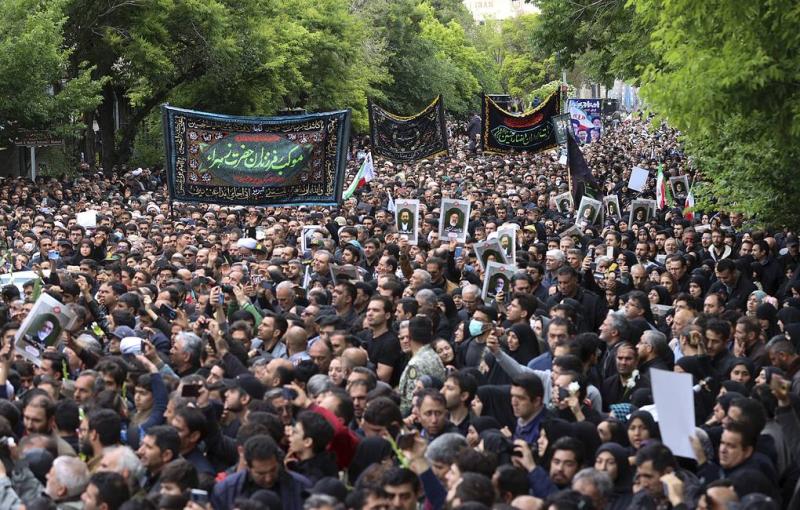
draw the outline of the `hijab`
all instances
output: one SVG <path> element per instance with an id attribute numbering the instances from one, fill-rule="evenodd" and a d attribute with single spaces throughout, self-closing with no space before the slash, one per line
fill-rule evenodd
<path id="1" fill-rule="evenodd" d="M 484 430 L 493 429 L 500 429 L 501 427 L 500 423 L 492 416 L 477 416 L 470 418 L 470 425 L 474 427 L 475 431 L 480 435 Z"/>
<path id="2" fill-rule="evenodd" d="M 639 418 L 648 430 L 650 436 L 650 440 L 659 440 L 661 439 L 659 427 L 652 415 L 646 411 L 639 410 L 632 413 L 628 421 L 628 427 L 632 423 L 634 419 Z"/>
<path id="3" fill-rule="evenodd" d="M 485 430 L 480 433 L 480 437 L 483 442 L 483 448 L 485 452 L 493 452 L 497 455 L 498 465 L 511 464 L 511 453 L 513 450 L 513 445 L 510 439 L 503 435 L 498 429 L 491 428 Z"/>
<path id="4" fill-rule="evenodd" d="M 766 338 L 771 338 L 779 333 L 779 330 L 777 326 L 777 309 L 771 304 L 767 303 L 763 303 L 756 308 L 756 317 L 760 320 L 765 320 L 769 322 L 769 324 L 765 332 Z"/>
<path id="5" fill-rule="evenodd" d="M 510 385 L 483 385 L 478 388 L 476 393 L 483 406 L 482 413 L 483 416 L 491 416 L 495 418 L 501 426 L 500 428 L 507 426 L 513 431 L 516 426 L 516 419 L 511 406 L 510 389 Z"/>
<path id="6" fill-rule="evenodd" d="M 617 478 L 613 480 L 614 486 L 614 491 L 618 493 L 626 493 L 631 491 L 633 481 L 634 469 L 630 464 L 628 458 L 628 452 L 626 447 L 614 442 L 608 442 L 601 445 L 597 450 L 595 456 L 595 461 L 601 453 L 606 452 L 610 453 L 614 458 L 616 462 L 618 471 Z"/>
<path id="7" fill-rule="evenodd" d="M 381 462 L 385 459 L 393 456 L 394 452 L 389 442 L 385 439 L 381 437 L 366 437 L 360 441 L 356 449 L 354 456 L 348 469 L 348 478 L 351 484 L 354 484 L 363 471 L 367 469 L 370 465 Z"/>
<path id="8" fill-rule="evenodd" d="M 656 292 L 659 297 L 659 303 L 657 304 L 664 305 L 672 305 L 672 297 L 666 287 L 661 285 L 656 285 L 652 287 L 651 286 L 651 290 Z"/>
<path id="9" fill-rule="evenodd" d="M 510 357 L 516 360 L 519 364 L 527 366 L 528 362 L 534 358 L 540 355 L 539 344 L 536 334 L 528 324 L 515 324 L 510 329 L 517 337 L 520 345 L 516 351 L 510 351 L 507 346 L 504 349 Z"/>
<path id="10" fill-rule="evenodd" d="M 786 327 L 791 324 L 800 323 L 800 310 L 793 307 L 787 306 L 783 306 L 777 313 L 777 320 L 781 322 L 783 326 L 783 330 L 786 331 Z"/>

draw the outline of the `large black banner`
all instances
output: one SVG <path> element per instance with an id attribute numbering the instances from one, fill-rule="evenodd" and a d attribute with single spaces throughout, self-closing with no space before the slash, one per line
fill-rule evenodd
<path id="1" fill-rule="evenodd" d="M 448 145 L 445 123 L 445 115 L 442 97 L 438 96 L 430 105 L 421 112 L 410 117 L 401 117 L 388 112 L 371 102 L 369 104 L 369 116 L 372 145 L 374 153 L 388 159 L 401 162 L 410 162 L 447 153 Z"/>
<path id="2" fill-rule="evenodd" d="M 341 197 L 346 163 L 350 124 L 350 110 L 282 117 L 237 117 L 162 106 L 170 199 L 180 201 L 243 205 L 335 205 Z"/>
<path id="3" fill-rule="evenodd" d="M 521 151 L 539 152 L 556 146 L 557 142 L 555 132 L 550 118 L 561 113 L 560 94 L 557 90 L 532 111 L 522 114 L 514 114 L 503 109 L 490 97 L 486 94 L 482 99 L 482 140 L 484 152 L 503 153 Z"/>

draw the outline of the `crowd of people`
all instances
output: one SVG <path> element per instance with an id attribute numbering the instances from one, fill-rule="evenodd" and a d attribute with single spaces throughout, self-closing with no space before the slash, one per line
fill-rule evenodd
<path id="1" fill-rule="evenodd" d="M 86 167 L 75 177 L 0 180 L 0 276 L 5 278 L 0 316 L 0 508 L 79 510 L 252 510 L 627 509 L 800 509 L 800 292 L 798 240 L 791 232 L 750 227 L 741 214 L 697 210 L 689 220 L 682 204 L 669 204 L 644 222 L 608 215 L 576 229 L 576 206 L 559 207 L 554 197 L 569 191 L 568 171 L 556 153 L 484 155 L 468 131 L 454 129 L 449 157 L 403 165 L 376 159 L 376 177 L 339 207 L 238 207 L 169 203 L 164 172 L 157 168 L 94 173 Z M 606 127 L 602 138 L 582 148 L 602 195 L 616 195 L 624 212 L 634 200 L 655 198 L 655 172 L 660 164 L 668 177 L 703 178 L 687 159 L 674 131 L 633 117 Z M 677 456 L 663 443 L 650 381 L 651 369 L 689 373 L 693 380 L 696 433 L 690 439 L 695 458 Z M 499 228 L 515 228 L 515 275 L 491 300 L 483 293 L 484 261 L 476 259 L 475 243 L 495 238 Z M 33 358 L 17 345 L 34 304 L 47 294 L 76 318 L 53 333 L 53 320 L 41 327 L 56 338 Z M 466 244 L 440 235 L 440 201 L 467 198 L 471 204 Z M 419 199 L 419 238 L 399 236 L 390 200 Z M 643 193 L 627 188 L 632 167 L 648 168 L 651 176 Z M 363 146 L 354 145 L 349 168 L 354 175 Z M 36 276 L 20 283 L 13 277 L 27 270 Z M 86 211 L 96 211 L 91 227 L 84 220 Z"/>

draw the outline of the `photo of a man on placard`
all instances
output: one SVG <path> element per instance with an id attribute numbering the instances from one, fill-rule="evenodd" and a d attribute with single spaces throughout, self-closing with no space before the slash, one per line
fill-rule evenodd
<path id="1" fill-rule="evenodd" d="M 445 217 L 447 222 L 444 228 L 446 233 L 451 233 L 460 234 L 464 232 L 465 220 L 463 211 L 458 208 L 451 208 L 446 212 Z"/>
<path id="2" fill-rule="evenodd" d="M 61 327 L 58 319 L 53 313 L 44 313 L 38 317 L 34 323 L 23 333 L 23 338 L 28 342 L 37 346 L 42 350 L 46 347 L 54 345 L 61 332 Z"/>
<path id="3" fill-rule="evenodd" d="M 414 220 L 414 214 L 409 208 L 405 208 L 400 210 L 398 214 L 398 231 L 402 234 L 412 234 L 414 230 L 415 221 Z"/>

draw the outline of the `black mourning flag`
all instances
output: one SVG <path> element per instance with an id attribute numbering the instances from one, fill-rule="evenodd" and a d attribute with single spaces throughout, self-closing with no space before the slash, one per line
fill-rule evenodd
<path id="1" fill-rule="evenodd" d="M 438 96 L 430 105 L 421 112 L 409 117 L 402 117 L 391 113 L 370 102 L 368 106 L 369 114 L 370 130 L 373 152 L 387 159 L 400 162 L 412 162 L 417 160 L 446 154 L 448 150 L 448 143 L 445 122 L 445 114 L 442 96 Z"/>

